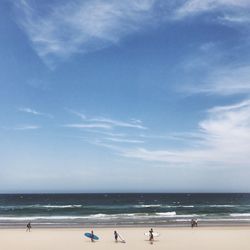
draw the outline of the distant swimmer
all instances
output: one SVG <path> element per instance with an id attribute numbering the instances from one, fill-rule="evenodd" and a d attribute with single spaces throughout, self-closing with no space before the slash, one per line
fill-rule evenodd
<path id="1" fill-rule="evenodd" d="M 30 232 L 31 228 L 31 222 L 29 222 L 26 227 L 26 233 L 27 231 Z"/>

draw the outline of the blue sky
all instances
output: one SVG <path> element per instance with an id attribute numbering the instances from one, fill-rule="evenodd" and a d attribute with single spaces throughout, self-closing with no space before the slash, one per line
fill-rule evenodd
<path id="1" fill-rule="evenodd" d="M 120 1 L 110 0 L 102 1 L 98 0 L 70 1 L 3 0 L 0 4 L 0 89 L 0 188 L 1 192 L 165 192 L 249 192 L 250 162 L 249 158 L 250 146 L 250 4 L 250 0 L 126 0 Z"/>

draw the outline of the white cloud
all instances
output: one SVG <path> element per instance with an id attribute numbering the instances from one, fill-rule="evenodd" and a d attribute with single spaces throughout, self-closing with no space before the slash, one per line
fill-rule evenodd
<path id="1" fill-rule="evenodd" d="M 193 139 L 194 147 L 180 150 L 175 150 L 171 149 L 165 150 L 150 150 L 145 148 L 125 149 L 120 152 L 124 157 L 135 158 L 146 161 L 161 162 L 175 166 L 175 165 L 192 166 L 209 166 L 226 167 L 230 166 L 239 167 L 248 167 L 250 163 L 249 155 L 250 149 L 250 100 L 245 101 L 234 105 L 213 108 L 209 110 L 208 117 L 199 123 L 199 132 L 202 136 L 203 140 L 197 148 L 195 139 Z"/>
<path id="2" fill-rule="evenodd" d="M 150 23 L 152 13 L 151 11 L 156 0 L 126 0 L 122 1 L 108 0 L 107 1 L 95 0 L 80 1 L 76 0 L 57 5 L 51 6 L 51 11 L 47 14 L 41 15 L 37 6 L 32 6 L 30 1 L 24 0 L 16 4 L 17 8 L 22 14 L 20 19 L 20 23 L 30 39 L 35 49 L 40 57 L 49 63 L 49 57 L 52 56 L 66 58 L 72 54 L 78 52 L 85 53 L 90 51 L 97 50 L 112 44 L 117 43 L 120 39 L 126 35 L 134 32 L 141 28 L 142 23 L 146 22 Z"/>
<path id="3" fill-rule="evenodd" d="M 140 140 L 130 139 L 122 138 L 108 137 L 110 138 L 105 138 L 103 139 L 108 140 L 114 142 L 129 143 L 137 144 L 144 143 L 144 141 Z"/>
<path id="4" fill-rule="evenodd" d="M 112 119 L 101 117 L 99 118 L 94 118 L 90 119 L 91 121 L 102 122 L 109 124 L 115 127 L 122 127 L 129 128 L 144 129 L 142 130 L 147 129 L 145 126 L 141 125 L 141 121 L 139 119 L 139 122 L 134 120 L 133 119 L 131 123 L 129 122 L 125 122 Z"/>
<path id="5" fill-rule="evenodd" d="M 232 12 L 237 12 L 241 9 L 243 9 L 247 7 L 250 7 L 250 3 L 249 0 L 199 0 L 188 0 L 179 8 L 178 8 L 176 13 L 179 18 L 181 18 L 192 15 L 198 14 L 215 10 L 221 10 L 226 11 L 230 10 Z"/>
<path id="6" fill-rule="evenodd" d="M 18 15 L 18 22 L 29 38 L 37 54 L 53 69 L 56 59 L 66 59 L 73 54 L 78 53 L 87 53 L 101 49 L 117 43 L 126 36 L 138 32 L 144 28 L 162 24 L 174 20 L 178 20 L 201 13 L 219 10 L 218 21 L 222 22 L 249 23 L 249 17 L 248 13 L 250 6 L 249 0 L 191 0 L 181 1 L 175 0 L 171 1 L 155 0 L 125 0 L 121 1 L 111 0 L 90 0 L 82 1 L 78 0 L 52 3 L 47 6 L 47 12 L 41 12 L 39 7 L 42 2 L 38 2 L 35 6 L 30 0 L 23 0 L 15 3 Z"/>
<path id="7" fill-rule="evenodd" d="M 243 13 L 237 14 L 233 14 L 229 15 L 229 14 L 223 16 L 218 19 L 224 23 L 228 24 L 229 23 L 242 25 L 240 24 L 249 24 L 250 20 L 249 11 L 247 14 Z"/>
<path id="8" fill-rule="evenodd" d="M 66 110 L 75 115 L 79 117 L 84 120 L 86 119 L 86 117 L 83 113 L 76 111 L 75 111 L 71 109 L 66 109 Z"/>
<path id="9" fill-rule="evenodd" d="M 19 108 L 18 110 L 21 112 L 27 113 L 38 116 L 43 116 L 51 118 L 52 118 L 54 117 L 50 114 L 39 112 L 33 109 L 29 108 Z"/>
<path id="10" fill-rule="evenodd" d="M 138 119 L 131 119 L 131 121 L 130 122 L 126 122 L 118 120 L 108 118 L 104 117 L 88 117 L 80 112 L 69 109 L 67 110 L 71 112 L 71 113 L 79 117 L 84 121 L 87 122 L 91 122 L 105 124 L 109 127 L 112 128 L 116 127 L 131 128 L 140 129 L 144 130 L 147 129 L 146 127 L 142 125 L 142 121 Z"/>
<path id="11" fill-rule="evenodd" d="M 250 94 L 250 66 L 246 66 L 240 66 L 231 67 L 223 69 L 215 69 L 215 72 L 211 73 L 205 81 L 201 84 L 190 86 L 184 90 L 193 93 L 203 93 L 212 94 L 225 95 L 246 94 Z"/>
<path id="12" fill-rule="evenodd" d="M 67 124 L 63 126 L 65 127 L 72 128 L 87 129 L 92 129 L 90 128 L 98 129 L 96 128 L 105 129 L 110 129 L 113 127 L 107 124 L 102 123 L 98 123 L 86 124 L 80 123 L 82 124 Z"/>
<path id="13" fill-rule="evenodd" d="M 19 126 L 12 128 L 15 130 L 34 130 L 39 129 L 42 127 L 35 125 L 23 125 Z"/>

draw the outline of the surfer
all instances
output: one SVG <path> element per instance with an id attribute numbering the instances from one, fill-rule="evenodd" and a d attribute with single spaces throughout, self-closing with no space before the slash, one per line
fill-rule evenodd
<path id="1" fill-rule="evenodd" d="M 149 241 L 151 241 L 151 243 L 154 239 L 153 233 L 153 229 L 151 228 L 149 231 Z"/>
<path id="2" fill-rule="evenodd" d="M 26 233 L 27 231 L 30 232 L 31 228 L 31 222 L 28 222 L 27 226 L 26 227 Z"/>
<path id="3" fill-rule="evenodd" d="M 118 242 L 118 235 L 117 231 L 114 231 L 114 233 L 115 241 Z"/>
<path id="4" fill-rule="evenodd" d="M 94 233 L 92 229 L 91 234 L 91 241 L 94 242 Z"/>
<path id="5" fill-rule="evenodd" d="M 198 219 L 195 219 L 194 222 L 194 226 L 197 227 L 198 227 Z"/>

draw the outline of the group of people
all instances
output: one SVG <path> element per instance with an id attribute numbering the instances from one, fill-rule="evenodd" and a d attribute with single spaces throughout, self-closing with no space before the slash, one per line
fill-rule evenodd
<path id="1" fill-rule="evenodd" d="M 120 236 L 116 230 L 115 229 L 114 234 L 115 242 L 118 242 L 118 238 L 120 238 L 121 242 L 124 243 L 125 243 L 125 241 L 121 236 L 121 234 Z M 151 228 L 149 231 L 149 241 L 152 242 L 154 241 L 153 229 Z M 91 233 L 90 238 L 93 243 L 94 241 L 94 236 L 95 238 L 94 233 L 94 232 L 92 229 Z"/>
<path id="2" fill-rule="evenodd" d="M 122 239 L 121 240 L 121 242 L 125 243 L 125 240 L 120 236 L 116 230 L 115 229 L 114 234 L 115 242 L 118 242 L 118 238 Z M 152 242 L 154 241 L 154 238 L 153 229 L 152 227 L 149 231 L 149 241 Z M 192 229 L 193 227 L 197 227 L 198 225 L 198 220 L 196 219 L 192 219 L 191 221 L 191 225 Z M 26 227 L 26 232 L 30 232 L 32 227 L 31 225 L 31 221 L 30 223 L 29 221 Z M 94 232 L 92 229 L 91 233 L 90 238 L 93 243 L 94 241 L 95 235 L 94 237 Z"/>

